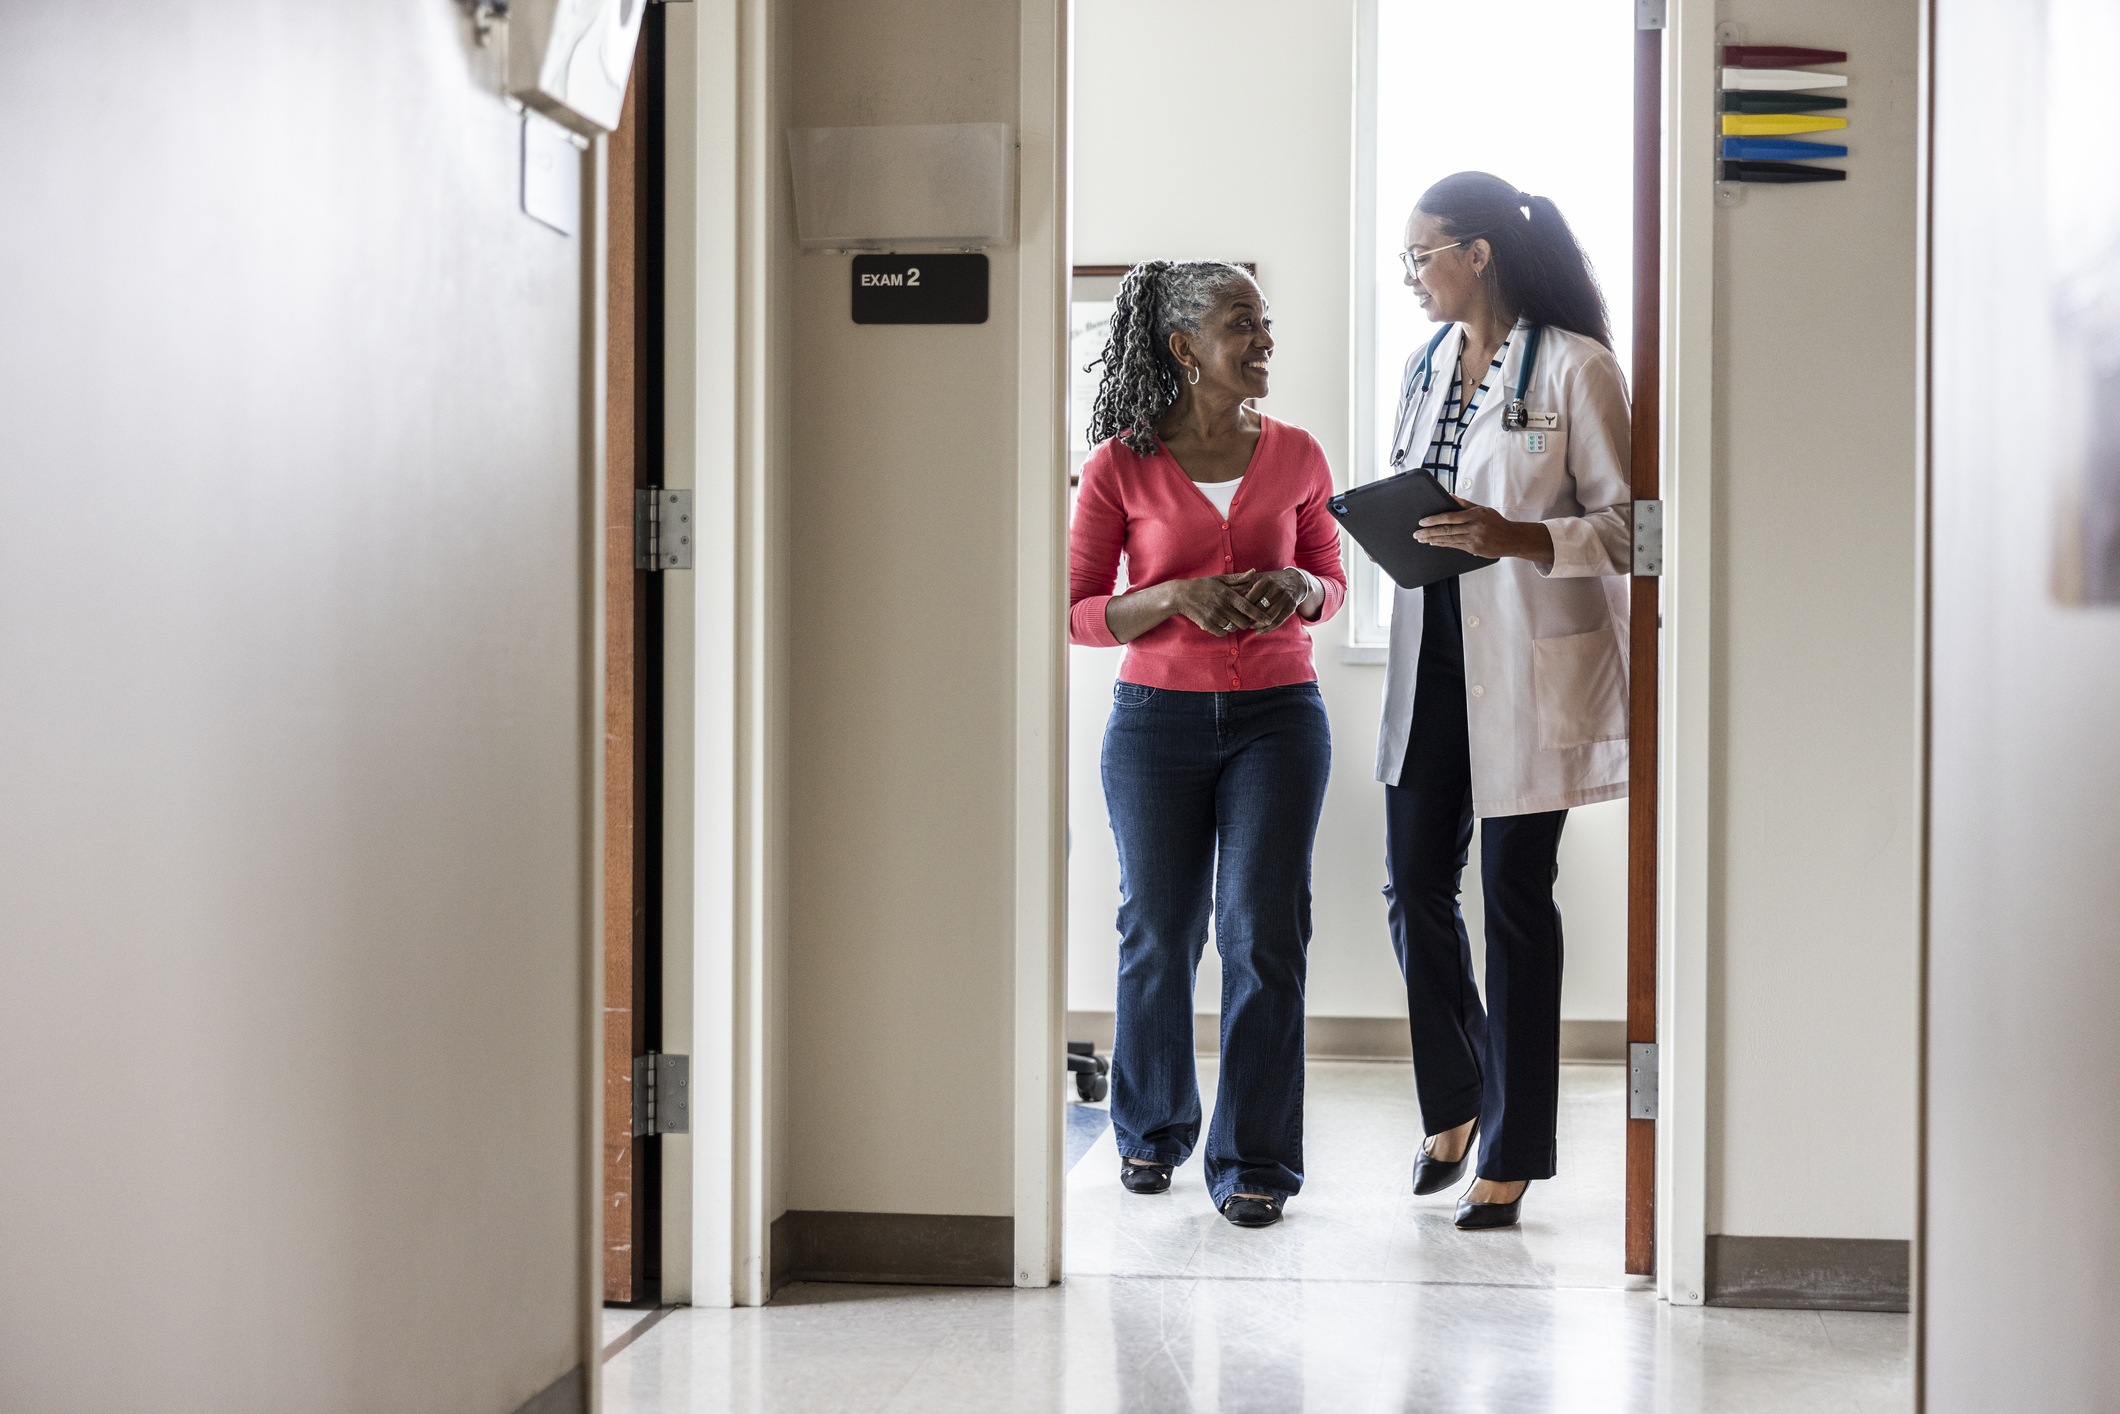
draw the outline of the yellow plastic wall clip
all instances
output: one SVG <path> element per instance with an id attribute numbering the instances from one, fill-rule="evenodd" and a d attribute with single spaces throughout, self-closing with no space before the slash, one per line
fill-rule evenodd
<path id="1" fill-rule="evenodd" d="M 1722 133 L 1728 136 L 1775 136 L 1843 129 L 1849 125 L 1846 118 L 1799 114 L 1724 114 L 1722 118 Z"/>

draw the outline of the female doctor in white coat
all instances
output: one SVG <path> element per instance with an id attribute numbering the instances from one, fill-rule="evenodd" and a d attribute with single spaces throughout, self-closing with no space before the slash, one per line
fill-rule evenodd
<path id="1" fill-rule="evenodd" d="M 1624 796 L 1628 772 L 1625 580 L 1628 564 L 1630 412 L 1601 297 L 1588 263 L 1556 206 L 1485 173 L 1460 173 L 1438 182 L 1423 195 L 1406 228 L 1406 284 L 1441 332 L 1409 359 L 1391 452 L 1397 471 L 1432 470 L 1465 509 L 1424 520 L 1416 538 L 1499 561 L 1420 590 L 1395 590 L 1377 776 L 1386 787 L 1389 924 L 1407 988 L 1417 1088 L 1427 1138 L 1412 1174 L 1415 1193 L 1435 1193 L 1457 1182 L 1477 1148 L 1476 1179 L 1455 1209 L 1462 1230 L 1514 1226 L 1528 1182 L 1555 1174 L 1562 933 L 1552 894 L 1563 822 L 1570 807 Z M 1457 895 L 1475 817 L 1481 819 L 1487 986 L 1483 1009 Z"/>

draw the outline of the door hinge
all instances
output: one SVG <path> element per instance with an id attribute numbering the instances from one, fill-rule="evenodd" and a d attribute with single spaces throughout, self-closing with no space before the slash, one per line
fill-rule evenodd
<path id="1" fill-rule="evenodd" d="M 650 570 L 689 569 L 693 567 L 693 491 L 651 487 L 636 490 L 635 507 L 635 568 Z"/>
<path id="2" fill-rule="evenodd" d="M 651 1052 L 634 1058 L 632 1095 L 633 1111 L 632 1135 L 637 1136 L 689 1133 L 689 1056 Z"/>
<path id="3" fill-rule="evenodd" d="M 1666 0 L 1636 0 L 1636 30 L 1660 31 L 1666 28 Z"/>
<path id="4" fill-rule="evenodd" d="M 1628 1044 L 1629 1093 L 1628 1098 L 1628 1119 L 1633 1120 L 1656 1120 L 1658 1116 L 1658 1045 L 1653 1042 Z"/>
<path id="5" fill-rule="evenodd" d="M 1662 506 L 1660 500 L 1634 500 L 1633 505 L 1633 574 L 1642 577 L 1659 577 L 1662 569 Z"/>

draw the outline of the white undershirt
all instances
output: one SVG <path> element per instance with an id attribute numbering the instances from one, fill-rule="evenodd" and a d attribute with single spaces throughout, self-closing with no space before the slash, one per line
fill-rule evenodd
<path id="1" fill-rule="evenodd" d="M 1198 488 L 1221 513 L 1225 519 L 1229 515 L 1232 502 L 1244 479 L 1240 477 L 1226 481 L 1210 483 L 1194 483 Z"/>

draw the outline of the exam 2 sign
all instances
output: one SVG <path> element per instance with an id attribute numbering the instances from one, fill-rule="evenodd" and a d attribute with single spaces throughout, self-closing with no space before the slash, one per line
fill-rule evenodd
<path id="1" fill-rule="evenodd" d="M 852 319 L 860 324 L 984 324 L 988 316 L 989 278 L 988 259 L 984 254 L 860 255 L 852 260 Z"/>

